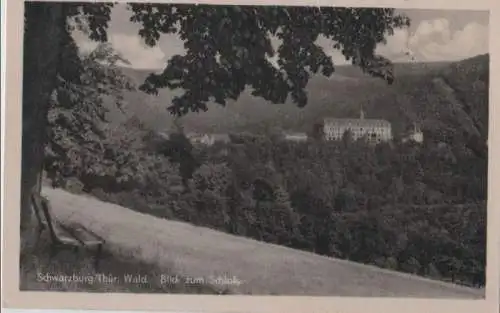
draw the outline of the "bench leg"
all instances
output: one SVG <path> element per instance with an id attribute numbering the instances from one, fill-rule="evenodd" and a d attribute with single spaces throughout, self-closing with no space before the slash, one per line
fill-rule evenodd
<path id="1" fill-rule="evenodd" d="M 73 246 L 72 249 L 75 256 L 75 262 L 78 263 L 80 255 L 80 247 L 78 246 Z"/>
<path id="2" fill-rule="evenodd" d="M 41 241 L 41 236 L 44 230 L 44 228 L 42 227 L 38 227 L 36 238 L 36 241 L 34 246 L 35 252 L 38 249 L 40 241 Z"/>
<path id="3" fill-rule="evenodd" d="M 102 251 L 102 244 L 99 244 L 97 247 L 95 257 L 94 264 L 94 268 L 96 272 L 98 271 L 99 267 L 99 262 L 101 257 Z"/>

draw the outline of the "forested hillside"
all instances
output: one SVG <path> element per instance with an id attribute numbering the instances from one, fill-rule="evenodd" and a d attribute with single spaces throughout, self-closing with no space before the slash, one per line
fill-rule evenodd
<path id="1" fill-rule="evenodd" d="M 238 235 L 309 251 L 469 285 L 484 285 L 486 216 L 488 95 L 488 55 L 452 64 L 412 65 L 415 69 L 399 72 L 393 85 L 389 86 L 348 69 L 331 80 L 310 81 L 310 102 L 302 109 L 259 102 L 245 95 L 236 104 L 229 103 L 227 109 L 210 108 L 208 112 L 189 115 L 176 126 L 166 118 L 165 124 L 176 131 L 168 140 L 157 137 L 152 130 L 164 129 L 159 111 L 151 111 L 156 121 L 145 113 L 118 127 L 113 136 L 92 139 L 103 147 L 88 160 L 66 158 L 56 163 L 53 157 L 47 159 L 47 171 L 61 183 L 70 180 L 80 186 L 72 191 L 91 193 L 103 200 L 115 202 L 132 209 L 171 219 L 176 219 Z M 341 142 L 312 141 L 305 143 L 284 142 L 264 134 L 268 123 L 287 129 L 306 129 L 320 116 L 355 116 L 362 104 L 369 117 L 385 118 L 393 123 L 396 134 L 418 122 L 424 130 L 426 139 L 423 145 L 395 142 L 371 146 L 361 141 L 353 142 L 347 137 Z M 182 132 L 194 129 L 195 122 L 199 129 L 209 127 L 232 133 L 232 142 L 205 148 L 192 146 Z M 155 99 L 135 91 L 126 93 L 123 119 L 147 108 L 158 108 L 169 99 L 161 95 Z M 112 115 L 117 126 L 119 114 L 116 110 Z M 53 143 L 61 142 L 61 137 L 52 136 Z M 72 146 L 74 151 L 82 152 L 85 148 Z M 235 134 L 242 129 L 248 134 Z"/>
<path id="2" fill-rule="evenodd" d="M 408 89 L 403 81 L 412 81 L 414 77 L 444 67 L 447 63 L 411 63 L 395 64 L 395 75 L 397 79 L 394 85 L 387 85 L 384 81 L 365 75 L 358 68 L 351 66 L 336 66 L 335 74 L 328 78 L 319 75 L 312 77 L 307 87 L 309 102 L 305 108 L 299 108 L 289 99 L 285 104 L 273 104 L 262 99 L 251 96 L 248 91 L 243 93 L 237 101 L 229 101 L 227 106 L 223 107 L 215 103 L 210 103 L 208 112 L 193 113 L 181 118 L 186 131 L 212 132 L 249 131 L 260 132 L 276 126 L 286 129 L 307 131 L 313 121 L 326 115 L 341 117 L 358 117 L 361 104 L 368 113 L 368 117 L 377 117 L 384 116 L 389 119 L 394 109 L 383 104 L 377 106 L 373 101 L 373 97 L 386 94 L 391 97 L 395 94 L 404 95 L 406 91 L 400 90 L 402 86 Z M 176 94 L 167 89 L 159 91 L 158 97 L 135 92 L 126 92 L 124 97 L 128 108 L 126 112 L 128 116 L 137 116 L 146 125 L 150 128 L 158 130 L 170 130 L 173 126 L 173 118 L 165 108 Z M 123 68 L 125 74 L 138 84 L 142 83 L 150 72 Z M 113 120 L 123 121 L 124 115 L 115 111 L 110 115 Z M 397 123 L 398 114 L 392 122 Z M 114 108 L 114 104 L 110 103 L 110 107 Z M 380 113 L 380 107 L 385 108 Z"/>

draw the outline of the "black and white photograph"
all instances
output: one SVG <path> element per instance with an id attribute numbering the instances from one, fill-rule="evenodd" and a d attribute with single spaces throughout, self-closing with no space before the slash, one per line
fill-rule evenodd
<path id="1" fill-rule="evenodd" d="M 136 2 L 35 2 L 24 2 L 22 78 L 22 141 L 20 197 L 19 291 L 48 292 L 216 295 L 359 297 L 484 300 L 486 288 L 490 50 L 490 12 L 478 10 L 418 9 L 328 6 L 242 5 Z"/>

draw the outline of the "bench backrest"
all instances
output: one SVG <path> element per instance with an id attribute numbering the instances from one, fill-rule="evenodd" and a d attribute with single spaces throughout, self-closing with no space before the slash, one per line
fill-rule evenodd
<path id="1" fill-rule="evenodd" d="M 50 207 L 47 199 L 44 197 L 34 192 L 31 197 L 32 202 L 32 206 L 35 212 L 36 217 L 39 223 L 41 228 L 48 228 L 52 240 L 57 239 L 57 238 L 52 221 L 52 218 L 50 214 Z"/>

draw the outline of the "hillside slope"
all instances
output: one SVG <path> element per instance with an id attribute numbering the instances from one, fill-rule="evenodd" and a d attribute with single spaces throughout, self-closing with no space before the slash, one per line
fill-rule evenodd
<path id="1" fill-rule="evenodd" d="M 278 126 L 285 129 L 308 131 L 315 120 L 325 116 L 348 117 L 357 117 L 361 105 L 371 118 L 385 118 L 396 124 L 394 129 L 399 130 L 401 124 L 408 124 L 404 119 L 417 119 L 408 109 L 400 109 L 394 102 L 407 102 L 412 90 L 416 88 L 415 83 L 422 77 L 430 73 L 438 71 L 450 65 L 446 63 L 418 63 L 412 64 L 402 63 L 395 65 L 396 84 L 390 85 L 379 79 L 370 77 L 353 66 L 338 66 L 335 73 L 329 78 L 319 75 L 312 78 L 307 87 L 309 101 L 307 107 L 299 108 L 289 100 L 283 104 L 272 104 L 262 99 L 251 96 L 249 92 L 244 92 L 237 101 L 228 101 L 226 108 L 214 103 L 210 104 L 207 112 L 192 113 L 182 118 L 183 124 L 187 131 L 213 132 L 223 132 L 249 130 L 259 132 L 269 127 L 274 127 Z M 159 96 L 148 95 L 138 91 L 126 93 L 127 106 L 124 113 L 129 116 L 136 115 L 151 128 L 159 130 L 169 129 L 172 125 L 174 119 L 166 110 L 172 98 L 180 92 L 164 89 L 159 91 Z M 124 69 L 125 73 L 132 78 L 137 85 L 141 84 L 148 75 L 147 71 Z M 125 118 L 115 111 L 112 115 L 113 120 L 120 120 Z M 411 104 L 404 107 L 412 107 Z"/>
<path id="2" fill-rule="evenodd" d="M 232 285 L 233 292 L 245 294 L 269 294 L 343 296 L 388 296 L 442 298 L 484 298 L 484 290 L 478 290 L 430 280 L 414 276 L 383 270 L 378 268 L 335 259 L 234 236 L 184 223 L 170 221 L 139 213 L 113 204 L 101 202 L 88 196 L 75 195 L 59 189 L 44 188 L 43 192 L 52 202 L 54 216 L 59 220 L 78 222 L 91 229 L 106 239 L 108 248 L 114 252 L 125 251 L 144 261 L 160 260 L 161 264 L 156 265 L 184 276 L 197 277 L 207 277 L 211 275 L 225 275 L 235 277 L 243 282 L 240 286 Z"/>

